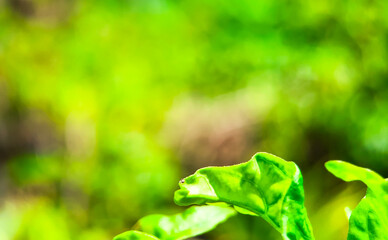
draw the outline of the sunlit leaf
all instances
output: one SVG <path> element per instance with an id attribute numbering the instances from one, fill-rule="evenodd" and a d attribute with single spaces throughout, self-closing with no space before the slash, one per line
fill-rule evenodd
<path id="1" fill-rule="evenodd" d="M 359 167 L 343 161 L 330 161 L 325 164 L 327 169 L 337 177 L 345 181 L 361 181 L 366 184 L 368 188 L 365 196 L 351 213 L 349 220 L 349 225 L 348 240 L 362 240 L 377 239 L 381 240 L 388 239 L 387 231 L 388 227 L 388 181 L 369 169 Z"/>
<path id="2" fill-rule="evenodd" d="M 141 232 L 133 230 L 122 233 L 116 236 L 113 240 L 157 240 L 159 239 L 154 236 L 150 235 L 146 233 Z"/>
<path id="3" fill-rule="evenodd" d="M 191 207 L 179 214 L 169 216 L 157 214 L 147 216 L 139 220 L 137 225 L 140 230 L 156 236 L 163 240 L 167 240 L 184 239 L 204 233 L 211 230 L 216 227 L 216 225 L 224 221 L 237 213 L 234 209 L 227 206 L 194 206 L 196 207 Z"/>
<path id="4" fill-rule="evenodd" d="M 364 182 L 369 188 L 373 188 L 385 180 L 380 175 L 373 171 L 372 170 L 356 166 L 352 164 L 342 161 L 328 161 L 325 165 L 325 166 L 332 174 L 341 179 L 348 182 L 352 181 L 356 181 L 358 180 Z"/>
<path id="5" fill-rule="evenodd" d="M 220 202 L 224 202 L 234 206 L 239 213 L 261 216 L 282 234 L 283 238 L 295 240 L 304 239 L 313 239 L 312 229 L 304 205 L 304 199 L 303 180 L 299 170 L 296 164 L 267 153 L 258 153 L 248 162 L 236 165 L 224 167 L 212 167 L 202 168 L 192 175 L 182 180 L 179 185 L 181 189 L 175 192 L 175 202 L 179 205 L 203 204 Z"/>

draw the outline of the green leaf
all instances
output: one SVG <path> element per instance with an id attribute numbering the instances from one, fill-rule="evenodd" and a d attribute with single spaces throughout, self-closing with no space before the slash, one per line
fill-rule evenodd
<path id="1" fill-rule="evenodd" d="M 154 236 L 150 235 L 146 233 L 141 232 L 133 230 L 131 230 L 118 235 L 116 237 L 115 236 L 113 240 L 160 240 Z"/>
<path id="2" fill-rule="evenodd" d="M 179 183 L 180 189 L 175 192 L 175 202 L 179 205 L 204 204 L 220 202 L 224 202 L 234 206 L 239 213 L 261 216 L 267 221 L 277 230 L 281 233 L 284 239 L 296 240 L 305 239 L 313 239 L 312 229 L 304 205 L 304 199 L 303 180 L 299 170 L 296 164 L 267 153 L 258 153 L 248 162 L 236 165 L 224 167 L 209 167 L 200 169 L 192 175 L 184 179 Z"/>
<path id="3" fill-rule="evenodd" d="M 349 225 L 348 240 L 366 240 L 373 239 L 384 240 L 388 239 L 387 231 L 388 227 L 388 181 L 369 169 L 359 167 L 349 163 L 341 161 L 328 161 L 325 165 L 328 170 L 337 177 L 345 181 L 361 181 L 366 184 L 368 188 L 365 196 L 352 212 L 349 221 Z"/>
<path id="4" fill-rule="evenodd" d="M 352 164 L 342 161 L 334 160 L 336 161 L 329 161 L 325 163 L 325 166 L 328 170 L 330 172 L 337 177 L 343 180 L 348 182 L 352 181 L 356 181 L 358 180 L 364 182 L 368 187 L 372 188 L 378 185 L 385 180 L 378 174 L 369 169 L 364 168 L 356 166 Z"/>
<path id="5" fill-rule="evenodd" d="M 228 218 L 236 214 L 234 209 L 227 206 L 196 206 L 187 209 L 182 213 L 171 216 L 167 216 L 158 214 L 146 216 L 138 221 L 137 226 L 139 230 L 154 235 L 163 240 L 167 240 L 184 239 L 205 233 L 216 227 L 219 223 L 223 222 Z"/>

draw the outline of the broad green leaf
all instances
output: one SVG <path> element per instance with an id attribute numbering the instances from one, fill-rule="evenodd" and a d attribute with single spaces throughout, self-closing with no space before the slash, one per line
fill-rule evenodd
<path id="1" fill-rule="evenodd" d="M 228 218 L 236 214 L 235 210 L 227 206 L 197 206 L 189 208 L 182 213 L 170 216 L 156 214 L 147 216 L 143 218 L 136 224 L 139 230 L 154 235 L 163 240 L 169 240 L 184 239 L 205 233 L 213 229 L 220 223 L 224 221 Z"/>
<path id="2" fill-rule="evenodd" d="M 364 182 L 368 188 L 365 196 L 351 213 L 349 220 L 349 225 L 348 240 L 368 240 L 372 239 L 381 240 L 387 240 L 388 238 L 387 232 L 388 226 L 388 181 L 369 169 L 359 167 L 349 163 L 341 161 L 330 161 L 325 164 L 327 169 L 337 177 L 345 181 L 356 181 L 358 180 Z"/>
<path id="3" fill-rule="evenodd" d="M 296 164 L 267 153 L 258 153 L 248 162 L 236 165 L 223 167 L 211 167 L 203 168 L 197 171 L 192 175 L 184 179 L 179 184 L 181 190 L 175 191 L 175 202 L 179 205 L 204 204 L 220 202 L 225 202 L 235 207 L 240 213 L 261 216 L 267 221 L 277 230 L 281 233 L 284 239 L 296 240 L 305 239 L 313 239 L 312 229 L 304 205 L 304 199 L 303 180 L 299 170 Z"/>
<path id="4" fill-rule="evenodd" d="M 118 235 L 116 237 L 115 236 L 113 240 L 160 240 L 154 236 L 150 235 L 146 233 L 141 232 L 133 230 L 131 230 Z"/>

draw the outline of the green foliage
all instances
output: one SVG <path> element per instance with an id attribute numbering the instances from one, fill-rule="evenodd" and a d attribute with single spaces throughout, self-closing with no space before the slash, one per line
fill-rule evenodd
<path id="1" fill-rule="evenodd" d="M 314 239 L 310 223 L 304 203 L 303 179 L 299 169 L 296 164 L 267 153 L 256 153 L 249 162 L 236 165 L 221 167 L 208 167 L 197 170 L 194 174 L 179 181 L 180 189 L 175 192 L 174 200 L 179 205 L 185 206 L 194 204 L 201 205 L 211 204 L 199 207 L 191 207 L 182 213 L 173 216 L 157 215 L 151 215 L 138 220 L 137 229 L 146 232 L 129 231 L 118 236 L 113 240 L 148 239 L 177 240 L 192 237 L 206 232 L 236 213 L 229 205 L 234 207 L 239 213 L 262 217 L 281 233 L 285 240 L 310 240 Z M 347 182 L 359 180 L 366 184 L 368 188 L 365 196 L 351 214 L 349 221 L 349 227 L 348 240 L 368 240 L 372 239 L 387 240 L 386 229 L 388 229 L 388 181 L 369 169 L 359 167 L 343 161 L 329 161 L 324 165 L 331 173 Z"/>
<path id="2" fill-rule="evenodd" d="M 284 239 L 290 239 L 294 240 L 305 239 L 313 239 L 312 229 L 304 205 L 304 198 L 303 181 L 302 176 L 296 164 L 292 162 L 288 162 L 271 154 L 265 153 L 258 153 L 248 162 L 232 166 L 224 167 L 209 167 L 198 170 L 196 173 L 182 180 L 179 185 L 181 189 L 175 192 L 175 201 L 178 205 L 205 204 L 219 202 L 225 202 L 235 207 L 240 213 L 257 215 L 262 217 L 281 233 Z"/>
<path id="3" fill-rule="evenodd" d="M 159 214 L 151 215 L 144 217 L 138 221 L 135 228 L 140 231 L 150 234 L 162 240 L 175 240 L 184 239 L 198 235 L 211 230 L 230 217 L 237 213 L 234 209 L 227 206 L 216 206 L 197 206 L 189 208 L 183 212 L 172 216 L 168 216 Z M 139 232 L 129 231 L 126 236 L 131 236 Z M 118 235 L 115 239 L 121 239 L 122 235 Z"/>
<path id="4" fill-rule="evenodd" d="M 266 0 L 98 0 L 0 0 L 0 223 L 0 238 L 31 240 L 45 237 L 64 240 L 105 240 L 147 213 L 175 208 L 170 200 L 179 176 L 208 165 L 231 165 L 251 156 L 256 148 L 295 160 L 303 169 L 305 191 L 310 193 L 306 206 L 316 235 L 323 239 L 336 239 L 347 234 L 346 219 L 343 215 L 343 206 L 360 198 L 355 191 L 349 194 L 345 191 L 331 198 L 334 178 L 322 180 L 325 170 L 314 166 L 333 156 L 375 169 L 388 176 L 388 43 L 388 0 L 333 1 L 329 0 L 280 1 Z M 269 240 L 276 231 L 267 231 L 267 224 L 253 228 L 247 223 L 252 219 L 248 216 L 240 216 L 239 226 L 224 225 L 222 240 Z M 38 220 L 31 217 L 31 209 L 40 209 Z M 216 232 L 208 235 L 209 240 L 215 240 Z"/>
<path id="5" fill-rule="evenodd" d="M 361 181 L 367 185 L 367 190 L 366 195 L 352 212 L 349 221 L 349 227 L 348 240 L 359 240 L 380 239 L 378 240 L 388 239 L 387 233 L 388 225 L 388 181 L 369 169 L 359 167 L 343 161 L 330 161 L 326 163 L 326 168 L 337 177 L 347 182 L 354 181 Z"/>

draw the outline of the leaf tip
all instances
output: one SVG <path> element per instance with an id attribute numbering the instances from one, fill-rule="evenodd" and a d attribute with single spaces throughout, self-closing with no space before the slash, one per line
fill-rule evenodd
<path id="1" fill-rule="evenodd" d="M 325 167 L 329 172 L 333 173 L 338 166 L 343 164 L 346 162 L 339 160 L 330 160 L 325 163 Z"/>

